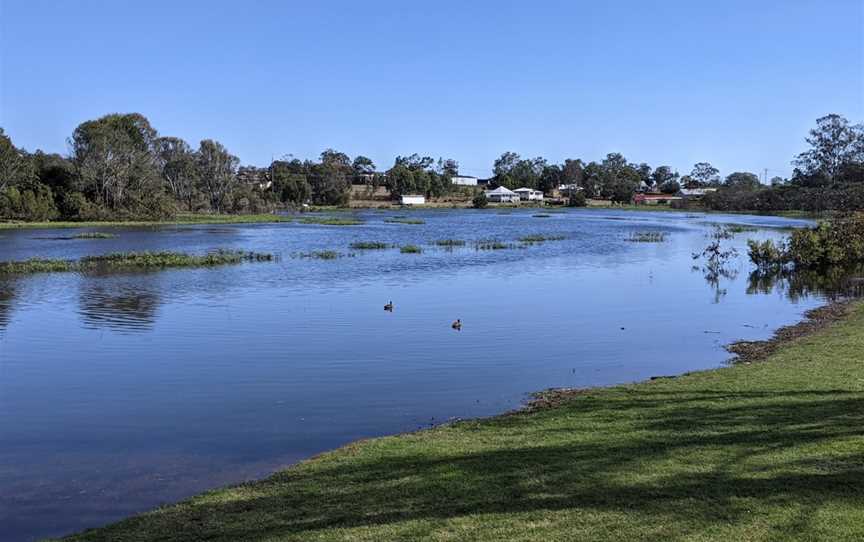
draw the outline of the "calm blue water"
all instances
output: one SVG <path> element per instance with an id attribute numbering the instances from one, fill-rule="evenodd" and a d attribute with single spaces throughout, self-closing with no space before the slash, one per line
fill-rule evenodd
<path id="1" fill-rule="evenodd" d="M 823 301 L 819 294 L 791 297 L 778 290 L 748 288 L 745 240 L 784 235 L 777 227 L 798 226 L 805 222 L 766 217 L 575 210 L 538 219 L 528 210 L 505 213 L 490 211 L 413 211 L 409 216 L 426 220 L 424 225 L 387 224 L 384 219 L 398 213 L 362 212 L 365 225 L 346 227 L 292 224 L 114 229 L 116 240 L 69 240 L 70 231 L 0 231 L 0 261 L 33 257 L 70 258 L 121 250 L 178 250 L 198 253 L 222 247 L 276 253 L 279 261 L 206 269 L 102 275 L 48 274 L 0 280 L 0 540 L 27 540 L 97 526 L 212 487 L 266 475 L 279 467 L 358 438 L 412 430 L 457 417 L 487 416 L 517 407 L 529 392 L 546 388 L 606 385 L 720 366 L 729 357 L 721 346 L 736 339 L 762 339 Z M 728 221 L 768 228 L 723 242 L 741 249 L 742 257 L 730 264 L 737 276 L 711 286 L 690 255 L 707 245 L 708 223 Z M 492 238 L 511 243 L 528 234 L 564 235 L 567 239 L 518 249 L 477 252 L 471 241 Z M 364 240 L 423 245 L 423 255 L 402 254 L 397 250 L 352 252 L 349 243 Z M 668 233 L 665 243 L 632 243 L 625 238 L 642 230 Z M 354 255 L 335 260 L 296 258 L 297 253 L 328 249 Z M 443 238 L 465 239 L 469 245 L 452 251 L 431 245 Z M 449 326 L 458 317 L 465 323 L 460 333 Z M 381 309 L 389 299 L 396 305 L 392 314 Z"/>

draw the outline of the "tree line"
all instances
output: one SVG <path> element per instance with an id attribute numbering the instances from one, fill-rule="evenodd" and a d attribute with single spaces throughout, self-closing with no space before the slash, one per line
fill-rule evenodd
<path id="1" fill-rule="evenodd" d="M 460 172 L 456 160 L 419 155 L 397 156 L 391 168 L 380 173 L 370 158 L 363 156 L 351 157 L 333 149 L 324 150 L 317 161 L 285 157 L 274 161 L 267 167 L 245 166 L 218 141 L 205 139 L 195 148 L 181 138 L 159 135 L 145 116 L 136 113 L 108 115 L 81 123 L 69 139 L 68 156 L 18 149 L 0 127 L 0 218 L 22 220 L 166 219 L 180 212 L 253 213 L 309 203 L 320 205 L 347 205 L 353 184 L 386 187 L 394 198 L 411 193 L 440 198 L 457 189 L 450 180 Z M 808 210 L 864 208 L 864 129 L 835 114 L 819 118 L 806 140 L 811 147 L 795 157 L 792 179 L 774 178 L 767 187 L 752 172 L 734 172 L 722 178 L 718 169 L 707 162 L 697 162 L 689 173 L 682 175 L 666 164 L 654 168 L 645 163 L 631 163 L 620 153 L 609 153 L 601 162 L 570 159 L 556 165 L 541 157 L 525 158 L 514 152 L 506 152 L 494 161 L 490 186 L 527 187 L 553 193 L 560 185 L 576 186 L 585 197 L 629 203 L 637 190 L 675 194 L 682 188 L 716 187 L 702 202 L 711 209 L 772 211 L 797 209 Z"/>

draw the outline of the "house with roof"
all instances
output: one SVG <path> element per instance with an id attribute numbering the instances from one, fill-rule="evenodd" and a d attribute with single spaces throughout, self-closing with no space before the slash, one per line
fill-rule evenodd
<path id="1" fill-rule="evenodd" d="M 502 186 L 500 186 L 493 190 L 487 190 L 484 192 L 488 201 L 494 203 L 518 203 L 521 199 L 517 193 Z"/>
<path id="2" fill-rule="evenodd" d="M 453 185 L 464 186 L 478 186 L 478 178 L 471 176 L 458 175 L 451 177 L 451 182 Z"/>
<path id="3" fill-rule="evenodd" d="M 512 191 L 519 195 L 521 201 L 543 201 L 544 195 L 542 191 L 524 187 Z"/>

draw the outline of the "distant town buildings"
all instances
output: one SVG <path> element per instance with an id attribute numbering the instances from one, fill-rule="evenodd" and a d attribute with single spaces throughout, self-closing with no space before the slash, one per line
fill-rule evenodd
<path id="1" fill-rule="evenodd" d="M 399 202 L 403 205 L 423 205 L 427 202 L 425 196 L 421 195 L 402 195 Z"/>
<path id="2" fill-rule="evenodd" d="M 457 175 L 450 178 L 453 185 L 466 186 L 478 186 L 478 177 Z"/>
<path id="3" fill-rule="evenodd" d="M 513 190 L 519 197 L 521 201 L 544 201 L 544 195 L 542 191 L 537 190 L 525 187 Z"/>
<path id="4" fill-rule="evenodd" d="M 488 201 L 492 203 L 518 203 L 521 199 L 518 193 L 501 186 L 493 190 L 489 190 L 485 191 L 485 195 Z"/>

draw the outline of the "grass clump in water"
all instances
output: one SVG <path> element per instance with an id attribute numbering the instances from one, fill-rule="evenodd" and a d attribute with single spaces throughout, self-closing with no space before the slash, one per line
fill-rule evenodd
<path id="1" fill-rule="evenodd" d="M 436 240 L 435 243 L 437 246 L 444 247 L 454 247 L 465 246 L 466 242 L 464 240 L 452 239 L 443 239 L 439 240 Z"/>
<path id="2" fill-rule="evenodd" d="M 314 251 L 302 253 L 298 253 L 296 256 L 301 258 L 305 258 L 327 260 L 334 260 L 343 256 L 344 255 L 336 251 L 328 250 L 322 251 Z"/>
<path id="3" fill-rule="evenodd" d="M 357 242 L 351 243 L 350 248 L 357 250 L 381 250 L 389 248 L 392 246 L 386 243 L 380 242 L 364 241 L 366 242 Z"/>
<path id="4" fill-rule="evenodd" d="M 514 248 L 514 244 L 504 243 L 499 240 L 493 239 L 488 239 L 475 242 L 474 248 L 477 250 L 499 250 L 510 249 Z"/>
<path id="5" fill-rule="evenodd" d="M 665 242 L 667 235 L 665 232 L 633 232 L 626 240 L 630 242 L 649 243 L 660 243 Z"/>
<path id="6" fill-rule="evenodd" d="M 548 218 L 552 216 L 551 214 L 545 213 L 540 213 L 536 214 L 533 214 L 532 217 L 537 218 Z"/>
<path id="7" fill-rule="evenodd" d="M 425 224 L 424 220 L 420 219 L 398 218 L 395 217 L 386 219 L 385 220 L 386 223 L 394 223 L 403 224 L 416 225 Z"/>
<path id="8" fill-rule="evenodd" d="M 405 245 L 400 248 L 400 252 L 404 254 L 418 254 L 422 253 L 422 248 L 416 245 Z"/>
<path id="9" fill-rule="evenodd" d="M 159 252 L 143 252 L 113 253 L 82 258 L 78 264 L 81 269 L 96 267 L 117 268 L 155 268 L 178 267 L 202 267 L 250 262 L 270 261 L 274 259 L 272 254 L 227 250 L 219 250 L 203 255 L 194 255 L 183 253 L 163 251 Z"/>
<path id="10" fill-rule="evenodd" d="M 66 260 L 52 259 L 33 258 L 28 260 L 20 261 L 0 262 L 0 274 L 24 274 L 54 272 L 66 272 L 74 270 L 74 262 Z"/>
<path id="11" fill-rule="evenodd" d="M 548 241 L 556 241 L 565 239 L 565 236 L 561 235 L 544 235 L 530 235 L 521 237 L 519 241 L 525 244 L 533 244 L 542 243 Z"/>
<path id="12" fill-rule="evenodd" d="M 112 239 L 117 237 L 116 234 L 107 233 L 101 232 L 85 232 L 73 236 L 74 239 Z"/>
<path id="13" fill-rule="evenodd" d="M 348 217 L 306 217 L 301 220 L 301 223 L 306 224 L 328 225 L 335 226 L 350 226 L 363 224 L 363 221 L 356 218 Z"/>

